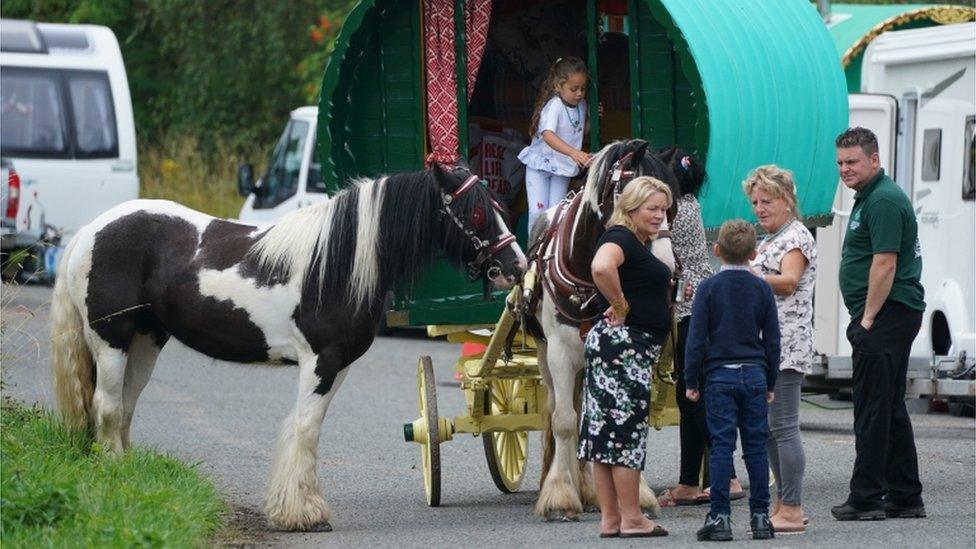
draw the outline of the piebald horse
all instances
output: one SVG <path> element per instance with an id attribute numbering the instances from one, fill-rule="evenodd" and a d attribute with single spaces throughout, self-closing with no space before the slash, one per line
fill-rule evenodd
<path id="1" fill-rule="evenodd" d="M 298 361 L 298 400 L 280 430 L 264 508 L 273 526 L 291 530 L 330 530 L 330 510 L 321 491 L 316 469 L 320 429 L 329 404 L 346 375 L 348 367 L 371 346 L 383 312 L 384 297 L 394 284 L 408 283 L 426 267 L 438 247 L 455 267 L 464 267 L 472 281 L 481 277 L 486 289 L 511 287 L 524 274 L 527 260 L 503 220 L 504 211 L 487 188 L 465 168 L 433 170 L 358 181 L 329 201 L 292 212 L 268 230 L 211 217 L 168 201 L 138 200 L 118 205 L 81 229 L 68 244 L 58 272 L 52 303 L 52 361 L 56 399 L 69 426 L 86 430 L 109 451 L 121 454 L 129 445 L 130 426 L 138 397 L 150 378 L 158 355 L 170 336 L 213 358 L 238 362 L 258 362 L 287 358 Z"/>
<path id="2" fill-rule="evenodd" d="M 541 486 L 534 512 L 548 520 L 576 520 L 584 508 L 598 505 L 589 467 L 577 460 L 580 384 L 584 361 L 584 349 L 580 334 L 580 322 L 567 303 L 557 304 L 552 292 L 544 291 L 535 309 L 535 317 L 546 341 L 537 341 L 540 372 L 549 392 L 548 404 L 549 420 L 543 437 L 544 453 Z M 548 239 L 548 244 L 531 255 L 549 262 L 556 262 L 562 237 L 570 250 L 564 264 L 540 270 L 541 283 L 551 289 L 556 286 L 554 270 L 572 271 L 576 277 L 590 280 L 589 267 L 595 253 L 597 241 L 605 229 L 604 224 L 613 211 L 615 197 L 631 178 L 641 175 L 652 176 L 668 184 L 674 197 L 678 196 L 676 179 L 669 168 L 660 160 L 647 152 L 647 142 L 634 140 L 609 144 L 594 156 L 576 208 L 552 208 L 534 224 L 530 239 L 535 248 L 546 233 L 563 235 Z M 675 263 L 669 239 L 655 240 L 653 253 L 673 270 Z M 644 480 L 640 490 L 641 506 L 657 514 L 659 507 L 655 496 Z M 564 219 L 558 227 L 550 222 L 557 215 Z M 676 209 L 672 206 L 667 219 L 672 220 Z"/>

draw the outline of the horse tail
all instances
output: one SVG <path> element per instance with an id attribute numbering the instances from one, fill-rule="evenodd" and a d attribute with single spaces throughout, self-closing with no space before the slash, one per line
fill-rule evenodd
<path id="1" fill-rule="evenodd" d="M 95 384 L 95 371 L 93 357 L 84 338 L 84 321 L 81 313 L 72 301 L 68 287 L 69 282 L 68 261 L 77 242 L 76 236 L 69 243 L 59 264 L 53 293 L 51 310 L 52 322 L 52 361 L 53 379 L 57 406 L 66 424 L 71 428 L 79 430 L 87 430 L 90 425 L 90 415 Z"/>

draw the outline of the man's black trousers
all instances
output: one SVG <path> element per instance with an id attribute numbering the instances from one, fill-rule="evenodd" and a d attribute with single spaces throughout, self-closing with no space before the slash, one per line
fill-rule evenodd
<path id="1" fill-rule="evenodd" d="M 922 312 L 888 299 L 880 310 L 870 331 L 860 325 L 860 317 L 853 319 L 847 330 L 847 336 L 853 347 L 853 392 L 856 457 L 851 481 L 848 503 L 862 510 L 882 509 L 884 501 L 901 506 L 922 506 L 922 501 L 916 447 L 910 418 L 905 405 L 906 377 L 911 346 L 921 326 Z"/>

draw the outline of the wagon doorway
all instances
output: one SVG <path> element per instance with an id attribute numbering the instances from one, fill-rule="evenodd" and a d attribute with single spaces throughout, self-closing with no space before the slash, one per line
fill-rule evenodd
<path id="1" fill-rule="evenodd" d="M 524 168 L 517 159 L 518 151 L 531 141 L 528 125 L 550 66 L 560 57 L 573 56 L 583 59 L 592 75 L 587 93 L 589 127 L 582 148 L 593 153 L 612 141 L 638 137 L 648 140 L 655 149 L 677 144 L 695 150 L 691 89 L 682 73 L 676 49 L 646 3 L 638 0 L 548 0 L 528 3 L 520 0 L 495 0 L 492 4 L 491 16 L 483 55 L 467 112 L 468 133 L 460 138 L 473 171 L 479 172 L 497 192 L 501 193 L 515 214 L 524 213 Z M 602 105 L 603 117 L 598 116 L 598 105 Z"/>

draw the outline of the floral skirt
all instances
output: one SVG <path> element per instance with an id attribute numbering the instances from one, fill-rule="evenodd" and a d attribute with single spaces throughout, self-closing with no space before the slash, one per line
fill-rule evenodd
<path id="1" fill-rule="evenodd" d="M 652 368 L 661 350 L 661 345 L 655 342 L 651 334 L 625 326 L 613 327 L 602 319 L 588 333 L 585 344 L 585 361 L 584 388 L 581 412 L 578 457 L 583 460 L 627 467 L 640 470 L 644 468 L 651 394 L 650 385 Z"/>

